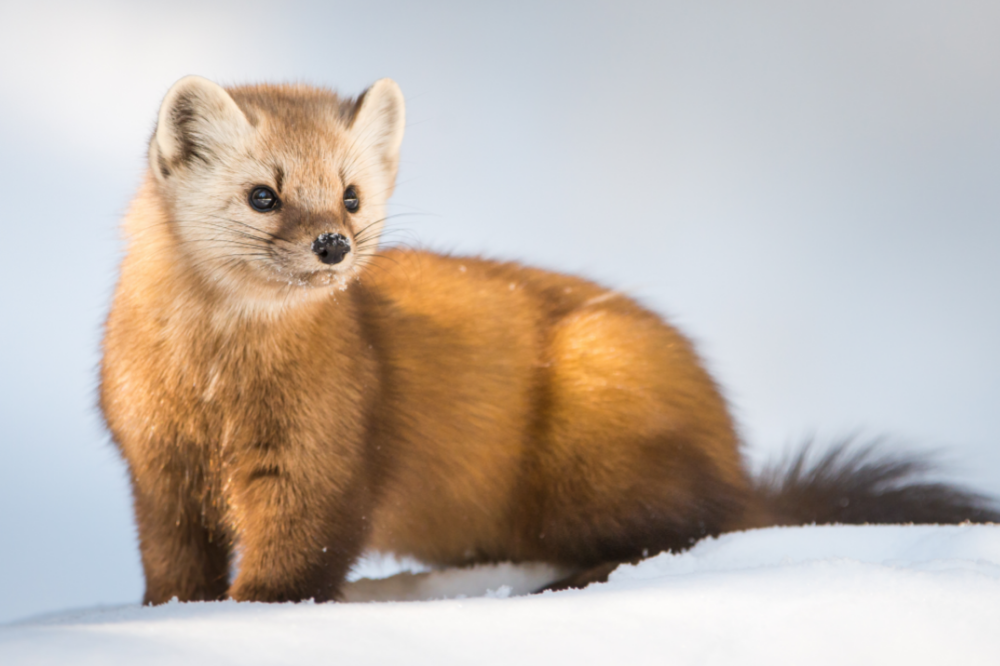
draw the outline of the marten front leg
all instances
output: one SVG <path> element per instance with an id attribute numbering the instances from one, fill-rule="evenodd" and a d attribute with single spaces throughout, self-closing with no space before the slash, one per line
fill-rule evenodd
<path id="1" fill-rule="evenodd" d="M 176 597 L 180 602 L 224 599 L 228 587 L 230 553 L 229 538 L 213 519 L 214 511 L 205 506 L 204 489 L 194 484 L 201 476 L 192 473 L 190 467 L 183 472 L 179 465 L 144 465 L 132 474 L 133 495 L 146 587 L 143 604 L 164 603 Z"/>
<path id="2" fill-rule="evenodd" d="M 259 447 L 244 452 L 235 463 L 228 494 L 240 557 L 238 574 L 228 594 L 235 600 L 279 602 L 307 600 L 325 601 L 337 598 L 346 574 L 363 547 L 369 495 L 362 481 L 358 461 L 347 455 L 337 455 L 320 447 Z"/>

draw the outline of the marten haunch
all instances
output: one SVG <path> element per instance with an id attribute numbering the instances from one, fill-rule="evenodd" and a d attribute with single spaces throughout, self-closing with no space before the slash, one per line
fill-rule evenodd
<path id="1" fill-rule="evenodd" d="M 748 474 L 728 406 L 688 340 L 667 322 L 627 297 L 578 278 L 496 261 L 379 247 L 387 200 L 393 191 L 404 127 L 404 101 L 396 83 L 383 78 L 355 100 L 301 84 L 223 88 L 201 77 L 186 77 L 168 90 L 149 146 L 147 175 L 124 221 L 127 250 L 104 337 L 100 402 L 107 425 L 129 468 L 148 602 L 223 599 L 270 601 L 337 599 L 349 569 L 363 550 L 390 552 L 440 567 L 506 561 L 551 563 L 571 573 L 554 587 L 578 586 L 601 578 L 617 563 L 660 551 L 684 549 L 705 536 L 751 527 L 818 522 L 949 522 L 994 520 L 998 516 L 989 500 L 973 493 L 912 478 L 919 462 L 837 449 L 810 467 L 801 458 L 782 472 L 754 479 Z"/>

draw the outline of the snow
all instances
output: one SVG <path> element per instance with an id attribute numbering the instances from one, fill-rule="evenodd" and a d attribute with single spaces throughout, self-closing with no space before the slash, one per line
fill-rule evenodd
<path id="1" fill-rule="evenodd" d="M 128 606 L 65 612 L 0 626 L 0 664 L 306 664 L 321 663 L 378 664 L 619 664 L 996 664 L 1000 648 L 1000 525 L 956 526 L 831 526 L 769 529 L 730 534 L 700 543 L 687 553 L 658 555 L 614 571 L 609 582 L 578 590 L 518 597 L 527 587 L 558 572 L 540 565 L 483 567 L 472 570 L 398 573 L 379 582 L 363 579 L 351 582 L 354 598 L 385 596 L 388 589 L 406 598 L 465 597 L 430 601 L 321 604 L 171 603 L 157 607 Z M 361 568 L 379 575 L 392 573 L 384 560 Z"/>

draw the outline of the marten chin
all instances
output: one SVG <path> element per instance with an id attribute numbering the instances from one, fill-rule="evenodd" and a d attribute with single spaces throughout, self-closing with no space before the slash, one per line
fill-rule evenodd
<path id="1" fill-rule="evenodd" d="M 728 405 L 688 339 L 662 318 L 623 295 L 579 278 L 496 261 L 379 247 L 387 201 L 394 187 L 405 120 L 403 96 L 394 81 L 381 79 L 355 100 L 301 84 L 223 88 L 203 78 L 186 77 L 171 87 L 162 104 L 148 153 L 148 173 L 124 221 L 127 250 L 104 337 L 100 400 L 106 422 L 129 468 L 148 603 L 221 599 L 280 601 L 337 599 L 350 566 L 364 549 L 390 552 L 442 567 L 506 561 L 550 563 L 571 574 L 553 587 L 579 586 L 602 578 L 618 563 L 665 550 L 680 551 L 707 536 L 747 527 L 814 522 L 954 522 L 997 518 L 989 500 L 956 488 L 909 479 L 913 462 L 836 449 L 815 466 L 793 465 L 783 474 L 754 481 L 747 472 Z"/>

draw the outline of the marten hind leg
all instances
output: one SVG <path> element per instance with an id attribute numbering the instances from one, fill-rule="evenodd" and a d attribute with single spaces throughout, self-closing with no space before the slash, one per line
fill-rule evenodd
<path id="1" fill-rule="evenodd" d="M 705 536 L 719 533 L 736 522 L 748 494 L 737 438 L 724 401 L 687 341 L 660 319 L 626 299 L 612 299 L 568 315 L 552 329 L 550 338 L 545 423 L 534 464 L 536 505 L 535 542 L 542 558 L 579 568 L 606 567 L 665 550 L 682 550 Z"/>

